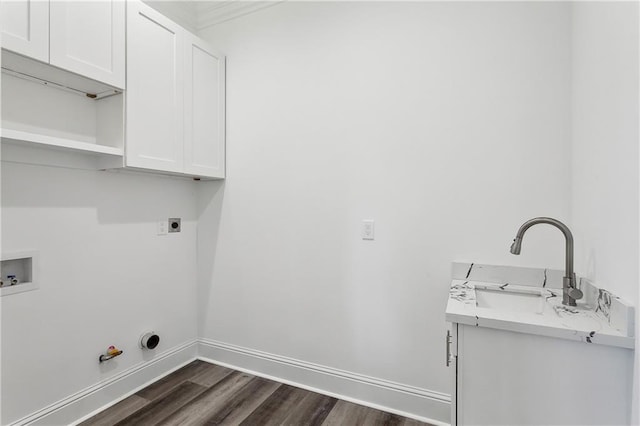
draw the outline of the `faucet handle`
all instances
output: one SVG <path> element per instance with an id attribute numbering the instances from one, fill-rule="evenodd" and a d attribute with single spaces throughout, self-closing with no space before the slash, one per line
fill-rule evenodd
<path id="1" fill-rule="evenodd" d="M 574 273 L 571 277 L 567 276 L 563 277 L 563 304 L 571 306 L 576 306 L 575 301 L 580 299 L 583 297 L 583 293 L 576 285 L 576 278 Z"/>
<path id="2" fill-rule="evenodd" d="M 575 273 L 574 272 L 572 276 L 571 285 L 569 291 L 569 296 L 576 300 L 582 299 L 584 295 L 582 291 L 578 287 L 578 283 L 577 278 Z"/>
<path id="3" fill-rule="evenodd" d="M 580 289 L 573 287 L 572 287 L 568 289 L 568 295 L 575 300 L 577 300 L 582 299 L 583 295 L 583 293 Z"/>

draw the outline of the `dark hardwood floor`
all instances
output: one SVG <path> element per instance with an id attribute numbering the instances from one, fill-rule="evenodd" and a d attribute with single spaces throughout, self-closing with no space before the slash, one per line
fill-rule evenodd
<path id="1" fill-rule="evenodd" d="M 174 372 L 82 423 L 83 426 L 129 425 L 133 426 L 168 425 L 184 426 L 195 425 L 332 425 L 358 426 L 363 425 L 415 426 L 428 424 L 411 419 L 362 406 L 201 361 L 195 361 Z"/>

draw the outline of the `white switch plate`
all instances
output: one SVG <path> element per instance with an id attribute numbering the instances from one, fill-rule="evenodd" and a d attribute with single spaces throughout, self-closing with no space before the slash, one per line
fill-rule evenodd
<path id="1" fill-rule="evenodd" d="M 157 235 L 167 235 L 168 233 L 168 223 L 165 219 L 164 221 L 158 221 L 157 224 Z"/>
<path id="2" fill-rule="evenodd" d="M 375 235 L 374 228 L 374 220 L 363 220 L 362 223 L 362 239 L 365 240 L 374 240 Z"/>

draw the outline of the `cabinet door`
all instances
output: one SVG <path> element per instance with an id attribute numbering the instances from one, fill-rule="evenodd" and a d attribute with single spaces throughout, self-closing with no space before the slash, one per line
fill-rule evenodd
<path id="1" fill-rule="evenodd" d="M 225 57 L 212 49 L 202 40 L 188 33 L 186 39 L 185 62 L 185 145 L 184 149 L 185 161 L 185 172 L 201 176 L 225 178 Z"/>
<path id="2" fill-rule="evenodd" d="M 45 62 L 49 62 L 49 1 L 43 0 L 18 0 L 14 1 L 0 1 L 0 29 L 2 33 L 2 48 Z"/>
<path id="3" fill-rule="evenodd" d="M 96 1 L 52 1 L 50 5 L 50 63 L 66 70 L 124 89 L 125 85 L 125 2 L 121 0 L 98 0 Z"/>
<path id="4" fill-rule="evenodd" d="M 183 94 L 184 30 L 176 24 L 151 8 L 137 1 L 127 3 L 127 81 L 126 104 L 126 166 L 173 172 L 183 172 Z"/>

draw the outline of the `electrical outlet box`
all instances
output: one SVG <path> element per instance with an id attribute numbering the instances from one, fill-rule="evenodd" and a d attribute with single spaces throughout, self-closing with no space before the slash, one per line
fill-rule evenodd
<path id="1" fill-rule="evenodd" d="M 168 232 L 171 233 L 181 232 L 181 219 L 179 218 L 169 218 L 168 221 Z"/>

